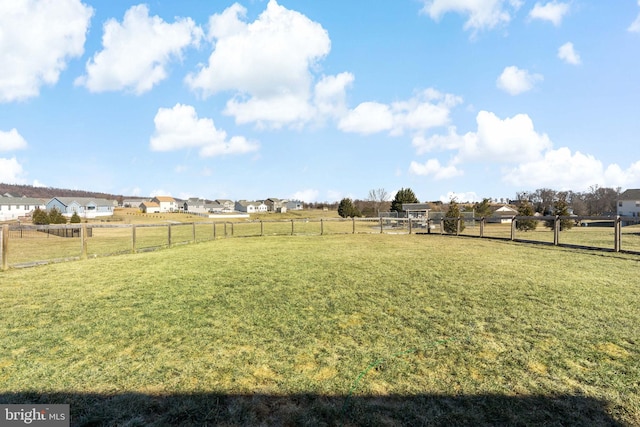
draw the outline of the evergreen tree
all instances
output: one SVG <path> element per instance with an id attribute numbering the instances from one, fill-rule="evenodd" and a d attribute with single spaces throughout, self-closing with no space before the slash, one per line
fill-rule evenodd
<path id="1" fill-rule="evenodd" d="M 70 223 L 81 223 L 81 219 L 77 212 L 74 212 L 70 219 Z"/>
<path id="2" fill-rule="evenodd" d="M 563 217 L 569 216 L 569 206 L 565 198 L 561 198 L 554 202 L 553 209 L 551 215 Z M 573 225 L 573 221 L 569 218 L 565 218 L 560 220 L 560 231 L 571 229 Z M 545 226 L 549 228 L 553 229 L 554 225 L 554 220 L 550 220 L 545 222 Z"/>
<path id="3" fill-rule="evenodd" d="M 415 193 L 409 188 L 401 188 L 396 194 L 391 204 L 391 211 L 401 212 L 403 211 L 402 206 L 405 203 L 419 203 L 419 201 L 415 195 Z"/>
<path id="4" fill-rule="evenodd" d="M 473 214 L 477 217 L 488 217 L 492 214 L 491 213 L 490 199 L 486 198 L 485 197 L 482 201 L 474 204 L 474 208 L 475 214 Z"/>
<path id="5" fill-rule="evenodd" d="M 516 228 L 520 231 L 526 231 L 535 230 L 537 225 L 537 220 L 528 219 L 526 220 L 517 220 Z M 519 203 L 518 209 L 518 216 L 533 216 L 535 212 L 531 204 L 528 201 L 524 200 Z"/>
<path id="6" fill-rule="evenodd" d="M 46 225 L 50 223 L 49 218 L 49 217 L 46 211 L 39 209 L 41 208 L 36 208 L 32 215 L 32 223 L 35 225 Z"/>
<path id="7" fill-rule="evenodd" d="M 445 214 L 445 218 L 456 218 L 454 219 L 444 219 L 444 228 L 445 232 L 453 234 L 457 233 L 457 220 L 461 215 L 460 208 L 458 204 L 454 198 L 450 202 L 448 210 Z M 464 220 L 460 220 L 460 233 L 464 230 L 465 227 Z"/>
<path id="8" fill-rule="evenodd" d="M 49 223 L 52 224 L 66 224 L 67 222 L 66 218 L 64 217 L 58 209 L 54 207 L 49 213 Z"/>
<path id="9" fill-rule="evenodd" d="M 343 198 L 340 202 L 338 208 L 338 213 L 342 218 L 353 217 L 359 217 L 362 215 L 359 211 L 355 206 L 350 198 Z"/>

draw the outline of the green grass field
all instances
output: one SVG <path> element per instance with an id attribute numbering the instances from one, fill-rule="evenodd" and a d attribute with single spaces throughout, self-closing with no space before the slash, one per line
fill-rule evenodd
<path id="1" fill-rule="evenodd" d="M 0 403 L 46 402 L 71 404 L 72 425 L 617 425 L 640 425 L 640 260 L 636 256 L 446 236 L 358 234 L 224 239 L 151 252 L 94 259 L 0 272 Z"/>

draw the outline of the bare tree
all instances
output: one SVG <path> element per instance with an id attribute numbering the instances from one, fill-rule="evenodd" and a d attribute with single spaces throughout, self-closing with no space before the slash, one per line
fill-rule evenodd
<path id="1" fill-rule="evenodd" d="M 390 196 L 388 192 L 383 188 L 379 188 L 377 189 L 373 189 L 369 191 L 368 200 L 373 202 L 374 208 L 377 214 L 385 204 L 388 203 Z"/>

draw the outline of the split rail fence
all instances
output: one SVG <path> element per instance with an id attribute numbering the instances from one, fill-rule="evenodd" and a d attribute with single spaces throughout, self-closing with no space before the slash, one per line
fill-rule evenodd
<path id="1" fill-rule="evenodd" d="M 506 221 L 494 218 L 449 218 L 433 219 L 411 218 L 373 218 L 286 220 L 229 222 L 204 222 L 148 224 L 112 224 L 90 223 L 40 226 L 4 224 L 0 229 L 0 262 L 2 270 L 92 257 L 149 251 L 184 244 L 234 237 L 250 237 L 284 235 L 313 235 L 379 233 L 400 234 L 449 235 L 496 239 L 593 249 L 614 252 L 640 254 L 640 217 L 560 217 L 555 216 L 533 217 L 515 216 Z M 537 226 L 531 231 L 518 231 L 518 221 L 533 221 Z M 571 230 L 561 230 L 562 220 L 569 220 L 576 224 Z"/>

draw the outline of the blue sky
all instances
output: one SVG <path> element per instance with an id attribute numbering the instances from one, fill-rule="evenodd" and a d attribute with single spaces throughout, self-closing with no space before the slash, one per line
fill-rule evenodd
<path id="1" fill-rule="evenodd" d="M 134 196 L 164 195 L 232 199 L 297 198 L 307 201 L 336 201 L 343 197 L 366 198 L 370 189 L 384 188 L 392 195 L 402 187 L 411 187 L 421 201 L 457 199 L 513 198 L 517 191 L 544 188 L 585 191 L 592 185 L 640 189 L 640 0 L 555 0 L 418 0 L 350 1 L 314 0 L 176 1 L 19 0 L 0 3 L 0 182 L 89 190 Z"/>

